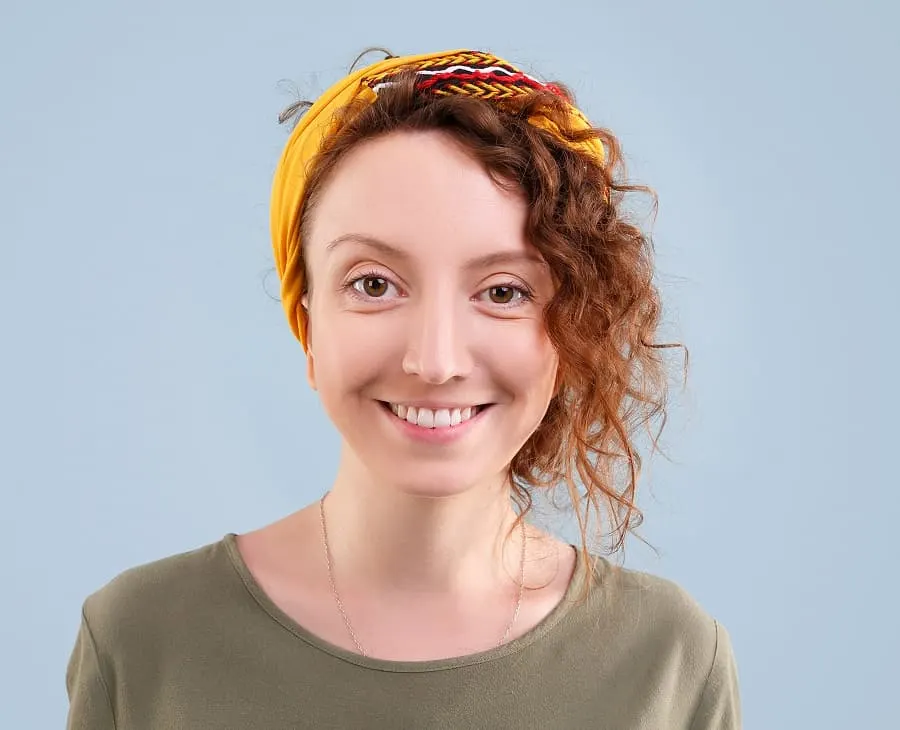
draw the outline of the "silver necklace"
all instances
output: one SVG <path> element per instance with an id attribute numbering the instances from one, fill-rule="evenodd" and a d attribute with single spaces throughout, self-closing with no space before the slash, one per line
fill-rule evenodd
<path id="1" fill-rule="evenodd" d="M 324 504 L 327 494 L 320 499 L 320 511 L 324 551 L 328 574 L 334 601 L 351 638 L 356 648 L 361 655 L 367 657 L 368 655 L 358 638 L 347 615 L 337 590 L 334 578 L 325 517 Z M 526 533 L 523 519 L 520 524 L 522 539 L 522 545 L 520 567 L 520 575 L 518 595 L 514 610 L 513 615 L 497 645 L 499 647 L 506 642 L 519 614 L 524 594 Z"/>

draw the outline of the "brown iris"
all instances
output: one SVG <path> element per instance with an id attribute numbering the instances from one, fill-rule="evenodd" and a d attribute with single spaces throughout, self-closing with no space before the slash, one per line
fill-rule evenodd
<path id="1" fill-rule="evenodd" d="M 515 290 L 513 287 L 505 286 L 494 286 L 489 289 L 489 295 L 492 302 L 500 304 L 506 304 L 511 302 L 515 294 Z"/>
<path id="2" fill-rule="evenodd" d="M 388 285 L 387 281 L 382 277 L 365 277 L 362 282 L 364 292 L 369 296 L 376 298 L 383 296 L 386 292 Z"/>

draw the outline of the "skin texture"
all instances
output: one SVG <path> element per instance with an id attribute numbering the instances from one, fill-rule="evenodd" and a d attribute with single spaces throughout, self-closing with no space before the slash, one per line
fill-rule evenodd
<path id="1" fill-rule="evenodd" d="M 527 206 L 519 193 L 502 189 L 454 141 L 439 132 L 394 133 L 359 145 L 338 165 L 314 208 L 304 251 L 312 288 L 306 300 L 310 323 L 307 377 L 343 438 L 341 462 L 325 506 L 336 582 L 355 630 L 372 656 L 410 660 L 452 656 L 486 649 L 497 643 L 510 619 L 518 591 L 521 535 L 503 541 L 515 516 L 508 498 L 507 465 L 540 423 L 553 394 L 559 361 L 542 324 L 542 307 L 554 291 L 549 270 L 524 235 Z M 262 586 L 306 627 L 337 645 L 353 648 L 333 604 L 322 555 L 318 504 L 314 504 L 276 524 L 238 540 L 246 560 Z M 558 603 L 572 574 L 573 550 L 529 526 L 526 565 L 526 600 L 512 637 L 532 628 Z M 388 411 L 382 402 L 460 406 L 490 404 L 477 418 L 447 438 L 427 438 Z"/>

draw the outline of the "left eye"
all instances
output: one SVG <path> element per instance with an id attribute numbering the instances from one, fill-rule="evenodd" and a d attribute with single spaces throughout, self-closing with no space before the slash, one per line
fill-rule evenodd
<path id="1" fill-rule="evenodd" d="M 508 304 L 515 300 L 516 296 L 522 294 L 519 290 L 511 286 L 502 285 L 490 287 L 487 291 L 488 296 L 492 302 L 499 304 Z"/>
<path id="2" fill-rule="evenodd" d="M 488 301 L 499 306 L 517 306 L 531 300 L 532 296 L 528 290 L 523 287 L 510 284 L 503 284 L 490 287 L 483 291 L 479 296 L 480 299 Z"/>

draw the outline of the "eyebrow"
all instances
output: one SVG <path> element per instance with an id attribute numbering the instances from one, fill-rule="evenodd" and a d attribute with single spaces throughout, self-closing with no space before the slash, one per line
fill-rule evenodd
<path id="1" fill-rule="evenodd" d="M 327 244 L 326 250 L 330 253 L 345 243 L 356 243 L 376 250 L 385 255 L 401 260 L 408 261 L 411 257 L 409 253 L 387 242 L 366 234 L 349 233 L 339 236 Z M 503 264 L 524 263 L 528 264 L 546 266 L 546 262 L 538 255 L 525 252 L 513 251 L 498 251 L 477 257 L 466 262 L 463 268 L 470 269 L 476 269 Z"/>

